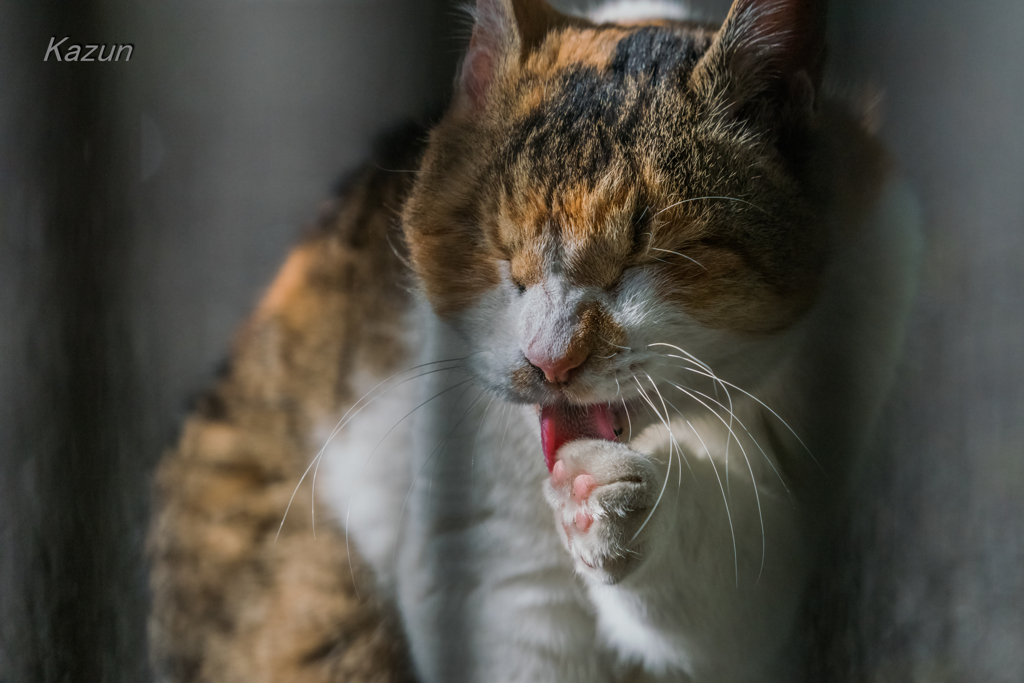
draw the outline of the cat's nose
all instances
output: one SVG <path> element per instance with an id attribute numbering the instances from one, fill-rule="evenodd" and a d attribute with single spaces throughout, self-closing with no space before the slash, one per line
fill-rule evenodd
<path id="1" fill-rule="evenodd" d="M 543 372 L 546 380 L 551 383 L 564 383 L 568 382 L 571 372 L 583 364 L 589 355 L 585 348 L 569 353 L 562 357 L 553 359 L 540 354 L 525 353 L 528 361 Z"/>

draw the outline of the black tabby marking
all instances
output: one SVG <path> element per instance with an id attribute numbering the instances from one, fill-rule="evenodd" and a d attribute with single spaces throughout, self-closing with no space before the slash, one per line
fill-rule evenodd
<path id="1" fill-rule="evenodd" d="M 666 28 L 653 26 L 642 28 L 620 40 L 608 68 L 617 82 L 621 83 L 628 78 L 649 78 L 650 82 L 660 86 L 668 82 L 679 83 L 684 76 L 690 72 L 707 46 L 707 41 L 697 42 L 694 36 L 680 34 Z"/>
<path id="2" fill-rule="evenodd" d="M 628 173 L 635 169 L 635 154 L 649 154 L 649 150 L 638 150 L 636 146 L 652 135 L 652 104 L 659 91 L 682 88 L 707 45 L 707 41 L 666 27 L 643 27 L 620 40 L 607 67 L 603 69 L 587 66 L 569 67 L 561 72 L 545 102 L 511 125 L 504 152 L 495 168 L 499 174 L 520 164 L 525 164 L 533 176 L 546 178 L 551 191 L 577 182 L 589 187 L 618 159 L 626 165 L 620 171 Z"/>

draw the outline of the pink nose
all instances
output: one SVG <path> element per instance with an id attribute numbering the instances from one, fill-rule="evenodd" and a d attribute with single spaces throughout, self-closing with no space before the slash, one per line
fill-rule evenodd
<path id="1" fill-rule="evenodd" d="M 568 381 L 571 371 L 583 364 L 589 354 L 585 351 L 572 353 L 560 358 L 554 359 L 526 354 L 527 360 L 543 372 L 547 381 L 553 383 L 564 383 Z"/>

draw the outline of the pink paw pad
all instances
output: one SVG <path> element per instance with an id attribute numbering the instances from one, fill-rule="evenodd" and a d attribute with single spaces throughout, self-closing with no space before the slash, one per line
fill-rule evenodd
<path id="1" fill-rule="evenodd" d="M 564 464 L 560 459 L 554 463 L 551 473 L 552 482 L 555 487 L 559 487 L 566 482 L 566 469 Z"/>
<path id="2" fill-rule="evenodd" d="M 587 501 L 592 491 L 597 487 L 597 483 L 593 476 L 586 474 L 579 474 L 572 483 L 572 493 L 574 501 L 578 503 L 583 503 Z"/>
<path id="3" fill-rule="evenodd" d="M 587 532 L 594 521 L 592 516 L 588 513 L 584 511 L 578 511 L 575 516 L 575 525 L 580 532 Z"/>

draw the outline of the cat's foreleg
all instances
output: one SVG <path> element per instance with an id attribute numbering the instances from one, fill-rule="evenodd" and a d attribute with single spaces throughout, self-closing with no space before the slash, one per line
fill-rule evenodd
<path id="1" fill-rule="evenodd" d="M 723 461 L 673 442 L 671 457 L 668 448 L 646 454 L 612 441 L 582 440 L 563 446 L 545 493 L 555 512 L 555 521 L 578 574 L 585 579 L 597 612 L 599 639 L 619 652 L 623 659 L 639 662 L 659 680 L 730 681 L 787 681 L 786 651 L 802 593 L 805 568 L 798 504 L 760 479 L 755 493 L 751 477 L 741 475 L 734 462 L 730 481 L 726 481 Z M 750 469 L 761 476 L 756 460 Z"/>
<path id="2" fill-rule="evenodd" d="M 438 585 L 437 577 L 428 580 L 431 585 L 404 586 L 417 592 L 403 596 L 416 600 L 403 601 L 418 677 L 424 683 L 618 683 L 610 653 L 598 646 L 593 614 L 581 589 L 572 585 L 572 578 L 564 567 L 512 576 L 497 568 L 475 586 Z"/>
<path id="3" fill-rule="evenodd" d="M 459 432 L 452 428 L 467 409 L 442 403 L 452 393 L 429 405 L 417 439 L 424 447 L 414 452 L 413 477 L 398 552 L 398 597 L 419 678 L 424 683 L 611 683 L 617 680 L 609 654 L 598 645 L 593 607 L 562 548 L 540 490 L 547 473 L 537 448 L 536 417 L 532 409 L 515 406 L 492 409 L 488 417 L 479 409 L 479 422 L 470 422 L 478 414 L 470 411 Z M 431 458 L 436 444 L 444 440 L 444 457 Z"/>

